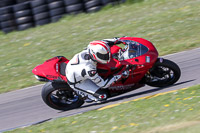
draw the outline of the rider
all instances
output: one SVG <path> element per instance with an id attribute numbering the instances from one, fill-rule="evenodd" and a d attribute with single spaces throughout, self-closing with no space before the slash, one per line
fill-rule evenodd
<path id="1" fill-rule="evenodd" d="M 110 49 L 110 45 L 116 44 L 118 42 L 118 38 L 113 38 L 115 39 L 106 39 L 99 41 L 94 41 L 90 42 L 86 50 L 84 50 L 81 52 L 77 54 L 69 61 L 67 66 L 66 69 L 66 76 L 69 84 L 71 88 L 73 88 L 76 92 L 84 97 L 86 97 L 91 100 L 99 102 L 104 101 L 107 99 L 107 94 L 101 89 L 99 88 L 108 88 L 112 83 L 117 81 L 121 76 L 122 75 L 117 75 L 110 77 L 105 80 L 97 74 L 97 63 L 106 64 L 108 64 L 110 60 L 111 56 Z"/>

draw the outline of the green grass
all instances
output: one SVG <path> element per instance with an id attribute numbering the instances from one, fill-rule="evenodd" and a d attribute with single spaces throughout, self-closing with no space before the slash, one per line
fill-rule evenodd
<path id="1" fill-rule="evenodd" d="M 172 133 L 195 133 L 199 132 L 200 126 L 200 85 L 186 89 L 178 90 L 178 91 L 152 97 L 148 97 L 138 100 L 134 100 L 127 102 L 122 103 L 118 106 L 102 110 L 95 110 L 74 116 L 59 118 L 58 119 L 41 124 L 28 127 L 23 129 L 19 129 L 10 131 L 16 133 L 25 133 L 30 132 L 37 133 L 41 132 L 48 133 L 104 133 L 112 132 L 117 133 L 163 133 L 167 132 Z"/>
<path id="2" fill-rule="evenodd" d="M 124 36 L 133 36 L 145 38 L 153 42 L 158 49 L 160 55 L 163 55 L 194 48 L 200 47 L 200 24 L 199 26 L 200 18 L 200 0 L 184 0 L 180 1 L 174 0 L 146 0 L 138 2 L 138 0 L 133 4 L 124 4 L 118 7 L 106 9 L 96 13 L 90 14 L 82 14 L 75 16 L 67 16 L 58 22 L 20 32 L 13 32 L 6 35 L 0 33 L 0 89 L 0 93 L 1 93 L 34 85 L 41 83 L 36 80 L 31 72 L 35 66 L 42 63 L 49 58 L 60 55 L 65 56 L 70 59 L 75 53 L 80 52 L 83 48 L 87 46 L 90 41 L 100 39 Z"/>

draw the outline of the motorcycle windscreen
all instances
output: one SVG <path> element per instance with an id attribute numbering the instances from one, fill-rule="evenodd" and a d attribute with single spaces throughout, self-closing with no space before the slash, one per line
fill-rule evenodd
<path id="1" fill-rule="evenodd" d="M 150 50 L 147 47 L 137 42 L 129 40 L 124 40 L 124 41 L 126 44 L 126 46 L 122 52 L 119 58 L 120 62 L 123 64 L 128 64 L 126 63 L 130 64 L 141 65 L 148 63 L 150 63 L 150 56 L 143 56 Z"/>
<path id="2" fill-rule="evenodd" d="M 120 61 L 121 64 L 124 65 L 128 65 L 126 64 L 133 65 L 143 65 L 147 64 L 151 62 L 151 57 L 149 56 L 139 56 L 141 57 L 131 58 L 133 59 L 128 59 Z"/>

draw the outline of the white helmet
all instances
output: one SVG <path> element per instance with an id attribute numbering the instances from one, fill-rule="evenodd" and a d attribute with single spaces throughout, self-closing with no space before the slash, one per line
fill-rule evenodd
<path id="1" fill-rule="evenodd" d="M 88 47 L 89 53 L 93 60 L 97 62 L 102 64 L 106 64 L 110 62 L 110 49 L 109 45 L 102 41 L 93 41 L 89 43 Z"/>

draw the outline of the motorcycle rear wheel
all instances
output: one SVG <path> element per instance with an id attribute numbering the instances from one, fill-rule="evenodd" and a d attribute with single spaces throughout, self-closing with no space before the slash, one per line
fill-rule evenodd
<path id="1" fill-rule="evenodd" d="M 84 104 L 84 100 L 80 98 L 82 97 L 81 96 L 75 93 L 67 84 L 63 84 L 51 82 L 48 82 L 43 86 L 41 94 L 42 96 L 43 101 L 50 107 L 57 110 L 64 110 L 64 111 L 72 109 L 77 108 Z"/>
<path id="2" fill-rule="evenodd" d="M 175 63 L 169 60 L 165 59 L 162 60 L 164 61 L 161 61 L 157 60 L 157 61 L 154 65 L 150 70 L 148 74 L 145 75 L 145 83 L 150 86 L 157 87 L 165 87 L 171 85 L 175 83 L 179 80 L 181 73 L 181 71 L 178 65 Z"/>

